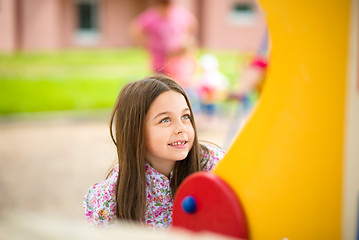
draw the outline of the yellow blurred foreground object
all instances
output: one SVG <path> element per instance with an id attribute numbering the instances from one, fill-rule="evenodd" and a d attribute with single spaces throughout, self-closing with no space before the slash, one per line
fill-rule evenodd
<path id="1" fill-rule="evenodd" d="M 268 74 L 259 104 L 252 117 L 233 144 L 225 158 L 214 172 L 231 185 L 243 204 L 248 220 L 251 239 L 340 239 L 342 232 L 341 220 L 342 214 L 343 152 L 345 124 L 345 106 L 349 35 L 350 1 L 312 1 L 308 0 L 284 1 L 260 0 L 266 12 L 272 45 Z"/>

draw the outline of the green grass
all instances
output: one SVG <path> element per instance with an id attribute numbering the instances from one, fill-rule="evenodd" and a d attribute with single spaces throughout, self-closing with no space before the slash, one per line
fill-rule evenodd
<path id="1" fill-rule="evenodd" d="M 128 49 L 124 50 L 71 50 L 52 53 L 32 53 L 0 54 L 0 116 L 14 113 L 68 110 L 88 110 L 112 107 L 119 91 L 125 83 L 145 77 L 151 73 L 148 62 L 148 56 L 144 51 L 137 49 Z M 238 58 L 237 54 L 232 52 L 216 52 L 221 64 L 221 71 L 232 80 L 237 75 Z"/>
<path id="2" fill-rule="evenodd" d="M 23 112 L 33 112 L 67 110 L 83 110 L 103 108 L 111 108 L 119 91 L 124 84 L 130 81 L 141 78 L 150 73 L 147 63 L 146 54 L 142 51 L 134 49 L 128 50 L 103 50 L 81 51 L 64 51 L 56 53 L 26 53 L 10 55 L 0 55 L 0 115 Z"/>

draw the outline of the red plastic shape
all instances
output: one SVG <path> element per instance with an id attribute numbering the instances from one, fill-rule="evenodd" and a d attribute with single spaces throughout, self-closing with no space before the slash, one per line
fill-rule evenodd
<path id="1" fill-rule="evenodd" d="M 196 232 L 203 231 L 208 231 L 233 237 L 244 239 L 248 239 L 248 228 L 244 210 L 237 196 L 228 184 L 223 181 L 220 177 L 212 173 L 203 172 L 199 172 L 191 175 L 184 180 L 177 191 L 174 202 L 173 215 L 173 223 L 174 227 L 182 227 Z M 183 199 L 191 195 L 195 199 L 196 209 L 195 213 L 187 213 L 182 207 Z"/>

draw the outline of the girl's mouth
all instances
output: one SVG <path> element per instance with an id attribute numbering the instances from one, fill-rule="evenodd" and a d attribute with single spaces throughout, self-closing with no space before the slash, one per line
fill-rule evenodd
<path id="1" fill-rule="evenodd" d="M 172 146 L 179 146 L 177 147 L 185 146 L 186 145 L 188 141 L 176 141 L 178 142 L 174 142 L 167 145 Z"/>

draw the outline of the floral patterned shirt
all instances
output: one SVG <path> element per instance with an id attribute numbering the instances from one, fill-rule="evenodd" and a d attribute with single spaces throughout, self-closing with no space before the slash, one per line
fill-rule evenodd
<path id="1" fill-rule="evenodd" d="M 170 227 L 172 223 L 173 198 L 170 186 L 170 180 L 172 176 L 172 171 L 169 178 L 159 172 L 146 163 L 145 167 L 146 181 L 146 190 L 147 198 L 145 218 L 146 225 L 153 228 L 157 228 L 166 229 Z M 94 184 L 89 190 L 84 199 L 83 205 L 86 217 L 89 222 L 94 225 L 104 225 L 106 226 L 116 221 L 116 186 L 119 170 L 117 163 L 107 180 Z M 225 152 L 221 149 L 213 145 L 204 145 L 208 148 L 208 152 L 202 149 L 201 154 L 201 166 L 203 171 L 211 171 L 215 166 L 224 156 Z"/>

